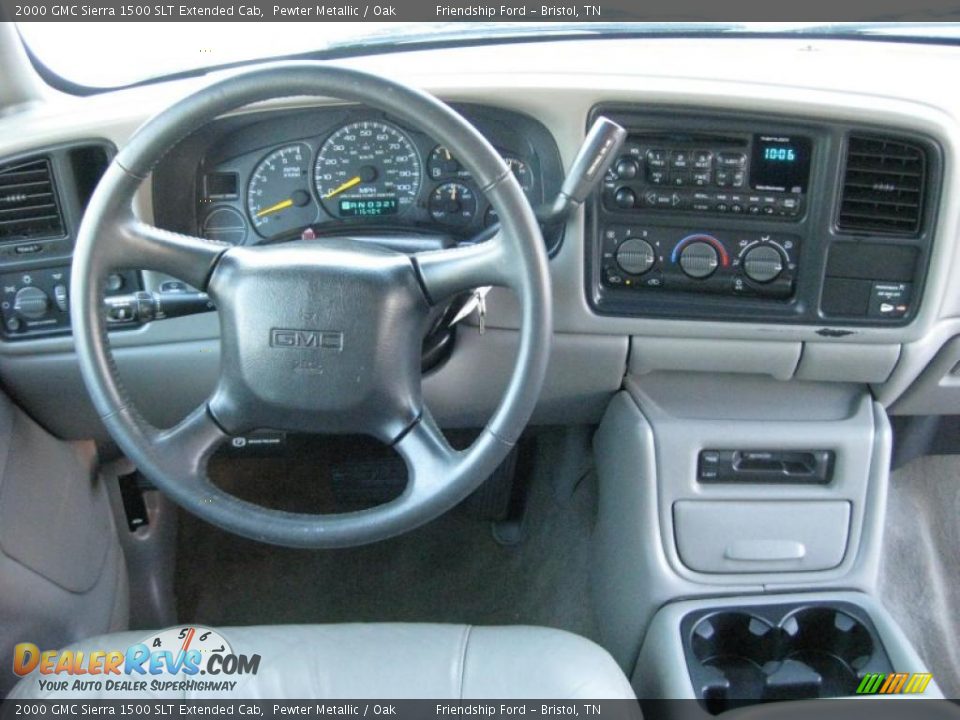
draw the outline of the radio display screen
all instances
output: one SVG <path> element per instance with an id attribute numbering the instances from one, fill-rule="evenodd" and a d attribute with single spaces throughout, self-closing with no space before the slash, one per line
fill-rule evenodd
<path id="1" fill-rule="evenodd" d="M 800 194 L 806 191 L 810 171 L 812 148 L 811 140 L 806 137 L 763 135 L 754 135 L 750 172 L 751 186 L 756 190 L 793 193 Z"/>

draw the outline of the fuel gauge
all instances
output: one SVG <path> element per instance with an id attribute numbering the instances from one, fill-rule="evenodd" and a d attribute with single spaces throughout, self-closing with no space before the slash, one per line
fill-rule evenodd
<path id="1" fill-rule="evenodd" d="M 471 223 L 477 211 L 477 201 L 474 191 L 462 183 L 451 182 L 443 184 L 435 189 L 429 199 L 428 206 L 431 217 L 436 221 L 451 225 L 465 226 Z"/>
<path id="2" fill-rule="evenodd" d="M 431 179 L 438 181 L 448 179 L 469 180 L 471 177 L 470 172 L 466 170 L 451 152 L 444 145 L 438 145 L 431 153 L 428 159 L 427 168 L 428 173 Z"/>

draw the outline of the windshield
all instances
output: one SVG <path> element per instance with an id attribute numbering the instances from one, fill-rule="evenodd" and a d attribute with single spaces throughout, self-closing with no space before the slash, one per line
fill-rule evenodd
<path id="1" fill-rule="evenodd" d="M 91 88 L 119 87 L 174 74 L 256 60 L 308 54 L 345 54 L 408 48 L 425 43 L 451 43 L 530 37 L 563 37 L 619 35 L 779 34 L 839 37 L 892 37 L 950 41 L 960 40 L 960 23 L 637 23 L 547 22 L 260 22 L 240 23 L 218 22 L 75 22 L 17 23 L 23 39 L 40 63 L 55 75 L 73 85 Z"/>

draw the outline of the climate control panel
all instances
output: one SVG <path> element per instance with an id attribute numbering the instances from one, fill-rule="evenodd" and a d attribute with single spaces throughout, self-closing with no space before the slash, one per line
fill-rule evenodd
<path id="1" fill-rule="evenodd" d="M 601 282 L 607 289 L 679 291 L 778 298 L 788 298 L 793 294 L 799 253 L 799 237 L 790 234 L 753 231 L 710 230 L 622 224 L 602 228 L 601 269 Z"/>

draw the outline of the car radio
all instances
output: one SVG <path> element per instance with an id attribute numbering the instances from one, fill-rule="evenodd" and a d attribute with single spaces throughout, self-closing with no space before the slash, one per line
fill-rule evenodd
<path id="1" fill-rule="evenodd" d="M 602 199 L 605 209 L 612 211 L 663 211 L 705 215 L 730 215 L 770 219 L 777 218 L 796 219 L 802 214 L 810 170 L 812 143 L 810 137 L 789 135 L 756 133 L 747 135 L 714 136 L 700 134 L 676 135 L 652 134 L 631 134 L 622 154 L 608 172 L 604 180 Z"/>
<path id="2" fill-rule="evenodd" d="M 823 209 L 813 200 L 822 180 L 824 154 L 830 141 L 820 127 L 789 124 L 774 118 L 656 111 L 620 106 L 598 106 L 593 112 L 603 112 L 628 130 L 628 137 L 588 208 L 587 219 L 594 240 L 588 248 L 588 271 L 593 308 L 611 314 L 752 319 L 767 313 L 780 317 L 794 317 L 808 306 L 795 300 L 810 276 L 800 274 L 811 250 L 810 225 Z"/>
<path id="3" fill-rule="evenodd" d="M 793 294 L 799 255 L 800 234 L 780 231 L 784 223 L 797 223 L 804 213 L 813 145 L 809 136 L 773 132 L 709 133 L 667 131 L 631 133 L 622 153 L 605 176 L 601 195 L 602 217 L 600 228 L 600 284 L 609 289 L 653 289 L 785 299 Z M 742 220 L 729 228 L 718 216 Z"/>

